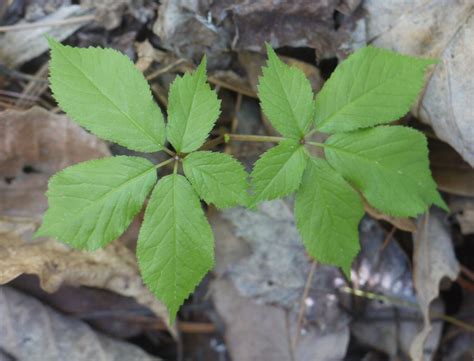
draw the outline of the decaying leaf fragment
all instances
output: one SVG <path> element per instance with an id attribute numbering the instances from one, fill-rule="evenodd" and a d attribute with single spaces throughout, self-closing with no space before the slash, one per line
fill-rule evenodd
<path id="1" fill-rule="evenodd" d="M 413 341 L 410 350 L 411 357 L 415 360 L 424 360 L 424 348 L 426 339 L 432 328 L 430 317 L 430 311 L 434 300 L 438 297 L 439 291 L 439 285 L 442 279 L 446 277 L 452 280 L 456 279 L 460 270 L 459 264 L 455 256 L 451 238 L 445 225 L 443 220 L 444 214 L 438 210 L 432 210 L 420 219 L 418 226 L 418 230 L 414 238 L 414 251 L 413 260 L 414 268 L 413 272 L 414 276 L 414 282 L 417 294 L 417 299 L 424 317 L 424 328 Z"/>

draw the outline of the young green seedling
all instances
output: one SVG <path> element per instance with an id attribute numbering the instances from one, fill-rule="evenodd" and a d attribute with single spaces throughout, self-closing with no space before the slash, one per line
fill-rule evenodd
<path id="1" fill-rule="evenodd" d="M 111 49 L 68 47 L 49 38 L 51 50 L 50 78 L 53 94 L 59 105 L 72 119 L 96 135 L 136 151 L 147 152 L 165 151 L 171 158 L 156 165 L 141 157 L 117 156 L 84 162 L 64 169 L 50 179 L 47 195 L 49 206 L 37 236 L 51 236 L 76 248 L 92 250 L 102 247 L 119 237 L 130 224 L 151 192 L 137 244 L 137 257 L 143 280 L 154 294 L 167 305 L 171 323 L 184 301 L 214 264 L 214 238 L 200 203 L 201 199 L 220 208 L 254 205 L 261 201 L 284 197 L 296 191 L 295 210 L 297 225 L 309 254 L 320 262 L 340 266 L 347 275 L 359 248 L 357 226 L 364 212 L 359 190 L 371 204 L 382 211 L 395 216 L 414 216 L 425 211 L 432 204 L 447 208 L 438 193 L 429 169 L 426 138 L 416 130 L 399 126 L 374 126 L 396 120 L 406 113 L 422 88 L 425 70 L 433 61 L 408 57 L 373 47 L 362 48 L 339 66 L 314 100 L 310 84 L 301 71 L 282 62 L 267 44 L 268 62 L 260 79 L 259 96 L 263 110 L 275 128 L 283 137 L 225 134 L 223 140 L 275 141 L 279 144 L 262 155 L 252 170 L 252 196 L 248 192 L 247 173 L 239 162 L 227 154 L 200 150 L 220 114 L 220 102 L 207 83 L 205 57 L 194 73 L 177 77 L 170 87 L 167 123 L 152 96 L 146 80 L 127 57 Z M 307 139 L 315 130 L 332 134 L 323 145 Z M 174 172 L 157 180 L 156 170 L 172 163 Z M 307 146 L 323 147 L 326 159 L 312 157 Z M 181 163 L 184 175 L 178 173 Z M 168 141 L 174 150 L 165 147 Z"/>

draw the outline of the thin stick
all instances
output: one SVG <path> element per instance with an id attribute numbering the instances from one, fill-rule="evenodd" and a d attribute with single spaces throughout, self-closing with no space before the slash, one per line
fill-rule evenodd
<path id="1" fill-rule="evenodd" d="M 240 110 L 242 102 L 242 95 L 241 93 L 237 93 L 237 97 L 235 105 L 232 119 L 231 124 L 231 133 L 236 133 L 238 125 L 238 114 Z M 230 144 L 226 144 L 224 152 L 229 154 L 231 153 L 231 149 Z"/>
<path id="2" fill-rule="evenodd" d="M 83 15 L 85 16 L 80 16 L 67 19 L 41 22 L 16 24 L 8 26 L 0 26 L 0 32 L 18 31 L 37 28 L 40 27 L 52 27 L 72 25 L 72 24 L 89 22 L 95 19 L 94 15 Z"/>
<path id="3" fill-rule="evenodd" d="M 354 289 L 346 286 L 341 288 L 340 287 L 340 291 L 352 294 L 356 296 L 362 297 L 375 300 L 378 300 L 398 306 L 413 309 L 419 309 L 419 307 L 416 303 L 403 300 L 362 290 L 358 289 Z M 430 318 L 438 318 L 443 320 L 447 322 L 462 328 L 470 332 L 474 332 L 474 326 L 448 315 L 430 312 Z"/>
<path id="4" fill-rule="evenodd" d="M 474 272 L 471 271 L 467 268 L 465 266 L 461 265 L 460 268 L 461 268 L 461 272 L 467 276 L 467 278 L 468 278 L 472 281 L 474 281 Z"/>
<path id="5" fill-rule="evenodd" d="M 178 59 L 178 60 L 162 68 L 158 69 L 146 77 L 147 80 L 150 81 L 155 78 L 163 74 L 168 72 L 175 67 L 187 61 L 185 60 L 187 59 Z"/>
<path id="6" fill-rule="evenodd" d="M 311 286 L 312 281 L 316 267 L 316 263 L 313 259 L 311 266 L 306 282 L 303 294 L 301 300 L 300 307 L 298 315 L 296 328 L 296 332 L 293 339 L 292 348 L 295 349 L 297 345 L 299 339 L 299 335 L 301 331 L 302 322 L 304 314 L 306 304 L 305 302 L 308 296 L 309 290 Z"/>
<path id="7" fill-rule="evenodd" d="M 394 225 L 387 235 L 385 239 L 381 248 L 381 252 L 382 251 L 386 248 L 390 241 L 393 237 L 394 234 L 396 230 L 396 228 Z"/>

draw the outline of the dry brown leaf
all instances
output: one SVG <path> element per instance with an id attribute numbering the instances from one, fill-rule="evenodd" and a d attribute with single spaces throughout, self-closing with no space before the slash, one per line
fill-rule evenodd
<path id="1" fill-rule="evenodd" d="M 135 345 L 116 340 L 95 332 L 86 324 L 78 320 L 61 315 L 52 309 L 43 305 L 36 299 L 23 294 L 9 287 L 0 287 L 0 345 L 0 350 L 4 351 L 16 360 L 41 361 L 87 361 L 91 360 L 108 361 L 157 361 L 160 360 L 147 354 Z"/>
<path id="2" fill-rule="evenodd" d="M 367 213 L 373 218 L 378 220 L 382 220 L 390 223 L 397 228 L 404 231 L 408 232 L 412 232 L 412 233 L 416 231 L 416 224 L 413 219 L 409 218 L 400 218 L 387 215 L 382 213 L 373 207 L 366 201 L 364 199 L 364 208 Z"/>
<path id="3" fill-rule="evenodd" d="M 470 197 L 474 197 L 474 169 L 466 162 L 462 158 L 456 151 L 447 144 L 438 140 L 430 140 L 430 163 L 434 179 L 435 179 L 438 185 L 439 189 L 452 194 Z"/>
<path id="4" fill-rule="evenodd" d="M 45 194 L 49 177 L 56 172 L 72 164 L 91 159 L 111 155 L 105 143 L 87 132 L 64 116 L 51 113 L 39 107 L 34 107 L 27 111 L 15 111 L 11 110 L 0 112 L 0 215 L 7 216 L 18 216 L 39 219 L 48 206 Z"/>
<path id="5" fill-rule="evenodd" d="M 430 317 L 430 311 L 432 306 L 432 302 L 438 297 L 439 291 L 439 285 L 442 279 L 446 277 L 452 280 L 456 279 L 460 270 L 460 267 L 455 255 L 450 234 L 444 220 L 445 214 L 439 210 L 434 209 L 419 220 L 418 225 L 418 229 L 414 237 L 413 271 L 414 275 L 414 283 L 417 294 L 417 299 L 424 317 L 424 328 L 415 338 L 410 348 L 410 355 L 415 360 L 425 360 L 427 355 L 425 353 L 425 342 L 432 328 Z"/>
<path id="6" fill-rule="evenodd" d="M 44 35 L 48 35 L 60 41 L 64 40 L 76 31 L 81 27 L 92 21 L 90 18 L 82 22 L 74 22 L 70 24 L 63 24 L 63 26 L 40 26 L 30 29 L 10 31 L 5 34 L 0 34 L 0 63 L 12 67 L 16 67 L 40 55 L 48 50 L 48 42 Z M 70 18 L 84 16 L 91 11 L 78 5 L 69 5 L 61 7 L 54 12 L 40 20 L 39 22 L 45 22 L 52 23 L 65 20 Z"/>
<path id="7" fill-rule="evenodd" d="M 139 303 L 148 307 L 158 316 L 166 320 L 166 309 L 144 285 L 139 274 L 135 256 L 132 251 L 119 242 L 113 242 L 103 249 L 93 252 L 85 252 L 73 249 L 52 239 L 46 239 L 30 241 L 31 235 L 39 225 L 32 219 L 7 218 L 1 217 L 0 222 L 0 284 L 5 284 L 24 273 L 38 275 L 42 288 L 49 292 L 53 292 L 63 284 L 78 286 L 86 286 L 106 289 L 119 294 L 135 298 Z"/>

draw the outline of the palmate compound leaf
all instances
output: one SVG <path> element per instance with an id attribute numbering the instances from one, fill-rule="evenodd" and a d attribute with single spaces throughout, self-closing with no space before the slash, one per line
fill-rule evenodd
<path id="1" fill-rule="evenodd" d="M 200 197 L 208 203 L 212 203 L 219 208 L 226 208 L 238 205 L 246 205 L 248 198 L 247 190 L 248 186 L 247 180 L 248 175 L 242 164 L 230 155 L 222 153 L 206 151 L 198 151 L 187 155 L 183 162 L 184 173 L 189 180 Z"/>
<path id="2" fill-rule="evenodd" d="M 368 46 L 357 51 L 337 67 L 316 97 L 316 128 L 321 131 L 331 133 L 346 132 L 360 128 L 364 128 L 397 120 L 407 113 L 414 102 L 423 86 L 425 70 L 430 65 L 437 62 L 430 59 L 422 59 L 406 56 L 383 49 Z"/>
<path id="3" fill-rule="evenodd" d="M 155 166 L 146 159 L 138 157 L 116 156 L 80 163 L 67 168 L 57 173 L 50 179 L 47 193 L 49 207 L 45 215 L 42 225 L 35 236 L 51 236 L 76 248 L 95 250 L 114 240 L 124 232 L 143 205 L 144 200 L 157 180 Z"/>
<path id="4" fill-rule="evenodd" d="M 425 212 L 430 205 L 434 204 L 446 209 L 448 209 L 437 190 L 429 168 L 428 150 L 425 135 L 411 128 L 400 126 L 380 126 L 375 128 L 333 135 L 326 142 L 325 154 L 328 161 L 333 167 L 349 181 L 361 190 L 369 203 L 386 214 L 400 217 L 413 216 Z"/>
<path id="5" fill-rule="evenodd" d="M 101 138 L 112 141 L 136 151 L 151 152 L 162 150 L 165 140 L 165 127 L 162 112 L 152 98 L 149 86 L 144 77 L 128 57 L 112 49 L 90 48 L 76 48 L 62 45 L 49 37 L 49 44 L 51 49 L 50 78 L 52 92 L 60 107 L 75 121 Z"/>
<path id="6" fill-rule="evenodd" d="M 299 139 L 306 134 L 310 127 L 313 120 L 314 113 L 312 88 L 310 83 L 303 72 L 299 69 L 295 67 L 291 67 L 281 61 L 269 44 L 266 44 L 268 57 L 268 61 L 267 66 L 262 68 L 263 75 L 259 78 L 258 93 L 262 109 L 276 130 L 286 137 L 295 139 Z"/>
<path id="7" fill-rule="evenodd" d="M 255 164 L 251 175 L 252 179 L 252 184 L 255 196 L 252 202 L 257 203 L 264 200 L 270 200 L 286 196 L 295 191 L 299 187 L 306 164 L 307 158 L 306 150 L 299 142 L 291 140 L 286 140 L 281 142 L 276 146 L 265 152 Z"/>
<path id="8" fill-rule="evenodd" d="M 218 100 L 216 92 L 212 90 L 206 80 L 206 58 L 204 57 L 201 63 L 194 73 L 187 73 L 182 77 L 177 76 L 170 87 L 169 96 L 168 115 L 167 134 L 169 142 L 173 145 L 177 152 L 188 153 L 198 149 L 204 142 L 215 123 L 220 113 L 220 101 Z"/>
<path id="9" fill-rule="evenodd" d="M 185 177 L 175 174 L 164 177 L 160 180 L 152 193 L 145 215 L 143 224 L 139 234 L 137 249 L 137 256 L 143 280 L 153 293 L 168 307 L 170 323 L 174 322 L 178 309 L 214 264 L 214 241 L 212 231 L 206 219 L 197 195 Z"/>
<path id="10" fill-rule="evenodd" d="M 318 158 L 310 158 L 306 167 L 300 187 L 296 194 L 295 209 L 295 215 L 297 227 L 302 238 L 308 253 L 317 260 L 322 263 L 340 266 L 347 275 L 349 275 L 352 261 L 359 251 L 358 225 L 364 213 L 363 203 L 360 196 L 325 160 Z"/>

